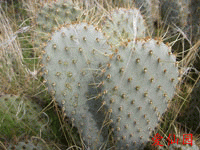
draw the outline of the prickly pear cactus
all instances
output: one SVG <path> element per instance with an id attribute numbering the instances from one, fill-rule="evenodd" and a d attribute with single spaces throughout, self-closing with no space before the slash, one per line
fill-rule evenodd
<path id="1" fill-rule="evenodd" d="M 57 1 L 54 1 L 50 3 L 44 3 L 37 15 L 35 20 L 36 24 L 35 32 L 36 32 L 34 43 L 36 47 L 40 46 L 50 38 L 50 33 L 54 31 L 59 27 L 65 24 L 70 24 L 78 20 L 81 15 L 81 9 L 75 4 L 71 1 L 61 0 Z"/>
<path id="2" fill-rule="evenodd" d="M 190 0 L 160 0 L 160 5 L 161 15 L 164 21 L 168 24 L 174 24 L 182 28 L 186 26 L 187 25 L 187 21 L 189 13 L 189 10 Z"/>
<path id="3" fill-rule="evenodd" d="M 173 56 L 169 47 L 160 41 L 146 39 L 141 41 L 129 42 L 127 46 L 122 45 L 119 49 L 115 49 L 116 55 L 112 57 L 111 65 L 106 70 L 103 82 L 104 83 L 101 95 L 103 99 L 103 103 L 108 109 L 108 115 L 112 124 L 117 148 L 132 149 L 142 149 L 147 142 L 151 132 L 157 125 L 161 116 L 166 110 L 169 102 L 174 95 L 176 83 L 177 85 L 178 70 L 175 56 Z"/>
<path id="4" fill-rule="evenodd" d="M 35 149 L 40 150 L 44 149 L 44 146 L 43 148 L 39 146 L 33 144 L 33 143 L 29 141 L 27 142 L 20 142 L 14 145 L 10 145 L 8 148 L 8 150 L 14 150 L 12 149 L 17 150 L 37 150 Z"/>
<path id="5" fill-rule="evenodd" d="M 0 137 L 3 136 L 2 138 L 7 137 L 12 138 L 10 137 L 14 135 L 17 136 L 24 134 L 29 135 L 33 135 L 37 136 L 41 133 L 42 137 L 47 136 L 49 133 L 48 129 L 44 127 L 47 123 L 47 118 L 39 114 L 42 110 L 42 108 L 34 103 L 24 98 L 18 97 L 20 96 L 10 95 L 5 95 L 0 97 L 0 125 L 1 135 Z"/>
<path id="6" fill-rule="evenodd" d="M 116 44 L 120 44 L 120 42 L 127 42 L 128 40 L 132 40 L 137 38 L 141 38 L 145 37 L 146 28 L 145 23 L 141 14 L 139 10 L 135 8 L 131 9 L 128 9 L 120 8 L 115 10 L 114 10 L 109 14 L 111 15 L 107 15 L 103 23 L 102 24 L 102 28 L 103 32 L 105 32 L 108 37 L 110 43 L 116 45 Z"/>
<path id="7" fill-rule="evenodd" d="M 159 20 L 160 16 L 158 15 L 160 15 L 159 10 L 159 0 L 113 0 L 112 3 L 109 4 L 114 7 L 115 6 L 119 7 L 132 8 L 134 7 L 139 9 L 142 15 L 144 15 L 145 22 L 147 23 L 149 30 L 150 34 L 152 34 L 154 21 Z"/>
<path id="8" fill-rule="evenodd" d="M 70 118 L 73 125 L 77 127 L 86 145 L 94 147 L 103 143 L 103 137 L 99 136 L 99 132 L 102 125 L 104 119 L 102 114 L 98 110 L 101 105 L 101 101 L 97 101 L 94 96 L 97 92 L 96 86 L 102 86 L 94 84 L 94 78 L 93 73 L 94 73 L 106 67 L 106 64 L 103 62 L 107 62 L 109 58 L 109 52 L 110 46 L 106 44 L 106 40 L 103 35 L 98 28 L 93 26 L 85 23 L 70 25 L 57 31 L 53 34 L 52 39 L 44 50 L 43 63 L 45 67 L 44 70 L 44 74 L 45 82 L 47 83 L 49 91 L 62 108 L 66 115 Z"/>
<path id="9" fill-rule="evenodd" d="M 159 0 L 134 0 L 134 3 L 135 7 L 139 9 L 142 14 L 143 16 L 144 14 L 144 18 L 147 24 L 149 29 L 150 35 L 154 34 L 153 33 L 152 31 L 154 30 L 154 23 L 155 21 L 159 21 L 160 17 L 159 4 Z"/>
<path id="10" fill-rule="evenodd" d="M 10 144 L 8 148 L 6 149 L 11 150 L 42 150 L 49 149 L 49 146 L 47 144 L 40 142 L 36 142 L 33 140 L 29 141 L 31 140 L 26 140 L 28 141 L 21 141 L 15 144 Z M 51 150 L 55 150 L 58 149 L 53 146 L 51 146 Z"/>
<path id="11" fill-rule="evenodd" d="M 183 145 L 181 144 L 176 145 L 178 144 L 172 144 L 169 146 L 169 150 L 199 150 L 199 147 L 196 145 L 194 139 L 192 142 L 192 146 L 188 144 Z"/>
<path id="12" fill-rule="evenodd" d="M 81 11 L 79 7 L 70 1 L 62 0 L 57 1 L 59 2 L 45 3 L 44 5 L 41 9 L 37 16 L 36 21 L 39 27 L 39 29 L 43 32 L 47 32 L 49 33 L 53 30 L 51 29 L 55 30 L 57 27 L 66 23 L 72 23 L 73 21 L 77 21 L 77 20 L 81 13 Z"/>

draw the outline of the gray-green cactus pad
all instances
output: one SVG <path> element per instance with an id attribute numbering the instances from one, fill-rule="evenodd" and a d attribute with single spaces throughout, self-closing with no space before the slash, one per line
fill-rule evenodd
<path id="1" fill-rule="evenodd" d="M 176 60 L 174 56 L 171 53 L 170 48 L 163 43 L 159 41 L 151 40 L 143 41 L 130 42 L 127 46 L 123 46 L 119 48 L 116 54 L 111 63 L 111 67 L 106 70 L 105 74 L 104 83 L 104 87 L 102 96 L 108 109 L 108 113 L 110 113 L 110 118 L 113 123 L 115 137 L 116 143 L 117 148 L 122 148 L 127 149 L 127 147 L 134 149 L 143 148 L 144 144 L 147 142 L 151 132 L 157 125 L 161 116 L 166 110 L 168 105 L 168 101 L 172 99 L 175 91 L 175 87 L 178 81 L 178 69 L 175 64 Z"/>
<path id="2" fill-rule="evenodd" d="M 8 148 L 6 149 L 11 150 L 45 150 L 49 149 L 52 150 L 56 150 L 57 148 L 55 146 L 51 145 L 52 146 L 45 144 L 47 143 L 40 142 L 36 142 L 33 140 L 29 141 L 31 140 L 26 140 L 28 141 L 21 141 L 15 144 L 10 144 Z"/>
<path id="3" fill-rule="evenodd" d="M 76 5 L 74 4 L 70 1 L 62 0 L 57 1 L 59 2 L 54 2 L 47 4 L 46 2 L 44 5 L 41 9 L 36 19 L 36 23 L 40 26 L 39 27 L 38 29 L 42 32 L 51 32 L 53 28 L 56 28 L 60 26 L 61 25 L 68 23 L 72 23 L 73 21 L 77 21 L 77 18 L 80 16 L 81 12 L 80 8 Z"/>
<path id="4" fill-rule="evenodd" d="M 192 142 L 192 146 L 189 144 L 183 144 L 185 145 L 177 144 L 179 145 L 175 144 L 171 144 L 169 147 L 169 150 L 199 150 L 199 147 L 196 145 L 194 139 Z"/>
<path id="5" fill-rule="evenodd" d="M 43 150 L 44 148 L 43 146 L 43 148 L 32 143 L 33 142 L 27 141 L 29 142 L 20 142 L 14 145 L 10 145 L 8 148 L 8 150 Z"/>
<path id="6" fill-rule="evenodd" d="M 106 40 L 103 35 L 98 29 L 91 25 L 84 23 L 71 25 L 65 28 L 62 28 L 54 33 L 51 41 L 49 41 L 44 53 L 43 62 L 45 67 L 44 71 L 45 75 L 44 78 L 48 84 L 49 92 L 54 96 L 56 100 L 62 108 L 66 115 L 70 118 L 72 122 L 78 129 L 87 145 L 95 146 L 95 144 L 100 145 L 102 141 L 102 137 L 99 138 L 98 134 L 102 125 L 104 119 L 102 114 L 97 111 L 101 105 L 101 101 L 98 101 L 95 99 L 97 91 L 96 85 L 94 82 L 93 73 L 98 72 L 101 68 L 106 67 L 106 63 L 108 60 L 110 46 L 106 44 Z M 95 142 L 97 139 L 97 143 Z"/>
<path id="7" fill-rule="evenodd" d="M 139 10 L 135 8 L 133 9 L 129 9 L 119 8 L 121 9 L 114 10 L 107 16 L 102 25 L 103 30 L 109 38 L 109 42 L 112 44 L 120 44 L 120 42 L 126 42 L 129 40 L 133 40 L 137 38 L 143 38 L 145 37 L 146 29 L 145 23 L 141 14 Z"/>
<path id="8" fill-rule="evenodd" d="M 130 8 L 135 7 L 140 10 L 141 14 L 144 15 L 145 22 L 147 23 L 150 33 L 151 31 L 152 33 L 153 27 L 154 20 L 155 21 L 159 19 L 159 0 L 113 0 L 113 5 L 119 7 L 123 7 Z"/>

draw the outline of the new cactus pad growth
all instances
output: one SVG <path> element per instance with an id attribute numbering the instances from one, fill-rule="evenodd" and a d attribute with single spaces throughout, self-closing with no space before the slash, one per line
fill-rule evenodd
<path id="1" fill-rule="evenodd" d="M 43 52 L 44 54 L 43 59 L 44 69 L 44 81 L 47 83 L 49 91 L 62 108 L 65 115 L 69 117 L 73 125 L 77 127 L 86 145 L 94 147 L 103 143 L 103 139 L 99 132 L 102 125 L 104 118 L 102 113 L 97 111 L 101 105 L 101 101 L 97 101 L 95 98 L 97 91 L 96 85 L 94 82 L 94 78 L 93 74 L 98 71 L 105 67 L 108 60 L 110 46 L 106 44 L 106 39 L 98 28 L 93 26 L 86 23 L 81 23 L 67 26 L 62 28 L 54 33 Z"/>
<path id="2" fill-rule="evenodd" d="M 141 38 L 145 37 L 146 29 L 145 23 L 141 14 L 139 10 L 135 8 L 136 9 L 128 9 L 121 8 L 114 10 L 109 14 L 111 15 L 107 15 L 103 23 L 102 24 L 103 32 L 105 32 L 108 37 L 110 43 L 116 45 L 116 44 L 120 44 L 120 42 L 125 42 L 129 40 L 132 40 L 136 38 Z"/>
<path id="3" fill-rule="evenodd" d="M 170 48 L 161 41 L 148 39 L 134 42 L 129 42 L 127 46 L 122 45 L 122 46 L 115 50 L 116 54 L 112 59 L 110 67 L 106 69 L 105 76 L 103 80 L 104 84 L 101 94 L 105 105 L 108 109 L 108 113 L 110 117 L 114 130 L 114 134 L 117 148 L 142 149 L 147 142 L 152 130 L 157 126 L 162 115 L 166 111 L 169 102 L 172 98 L 174 94 L 176 85 L 178 81 L 177 79 L 178 75 L 178 69 L 176 65 L 176 58 L 172 54 Z"/>

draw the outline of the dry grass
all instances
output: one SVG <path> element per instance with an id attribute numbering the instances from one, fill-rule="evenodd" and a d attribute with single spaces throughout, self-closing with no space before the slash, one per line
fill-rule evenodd
<path id="1" fill-rule="evenodd" d="M 17 38 L 17 32 L 13 32 L 13 30 L 11 27 L 10 23 L 1 6 L 0 7 L 0 42 L 1 42 L 0 46 L 1 70 L 1 89 L 0 93 L 7 93 L 11 90 L 15 90 L 11 87 L 11 83 L 15 84 L 13 85 L 12 86 L 19 86 L 20 83 L 19 82 L 17 72 L 24 72 L 22 73 L 27 74 L 29 73 L 25 70 L 26 66 L 25 68 L 22 62 L 23 62 L 23 60 L 22 51 L 16 38 Z M 15 93 L 16 95 L 17 91 L 12 91 L 13 95 Z"/>

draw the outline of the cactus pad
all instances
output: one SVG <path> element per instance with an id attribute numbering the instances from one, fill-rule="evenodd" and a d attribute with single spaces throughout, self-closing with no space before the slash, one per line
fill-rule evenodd
<path id="1" fill-rule="evenodd" d="M 109 16 L 107 16 L 102 25 L 103 30 L 109 38 L 109 42 L 112 44 L 119 44 L 120 42 L 124 42 L 138 38 L 143 38 L 145 35 L 146 30 L 145 23 L 141 14 L 139 10 L 135 8 L 134 9 L 130 9 L 128 10 L 123 8 L 119 8 L 121 9 L 114 10 L 111 12 Z"/>
<path id="2" fill-rule="evenodd" d="M 96 28 L 92 25 L 89 25 L 85 23 L 78 24 L 70 25 L 68 27 L 62 28 L 54 33 L 51 41 L 49 41 L 44 53 L 43 62 L 45 67 L 44 71 L 45 77 L 44 75 L 45 80 L 48 84 L 49 91 L 62 108 L 65 113 L 71 120 L 73 125 L 77 127 L 83 139 L 88 146 L 102 143 L 102 136 L 100 139 L 98 133 L 104 119 L 97 111 L 102 103 L 94 99 L 97 92 L 96 84 L 94 84 L 93 73 L 94 73 L 102 69 L 98 69 L 106 66 L 105 62 L 107 62 L 109 58 L 108 55 L 110 46 L 106 44 L 106 40 L 101 32 Z"/>
<path id="3" fill-rule="evenodd" d="M 49 149 L 49 147 L 47 143 L 40 142 L 33 140 L 29 141 L 31 140 L 27 140 L 25 141 L 21 141 L 15 144 L 10 144 L 8 148 L 6 149 L 11 150 L 42 150 Z M 57 148 L 54 146 L 52 144 L 50 149 L 52 150 L 56 150 Z"/>
<path id="4" fill-rule="evenodd" d="M 192 146 L 188 144 L 183 145 L 179 144 L 178 145 L 176 144 L 172 144 L 169 146 L 169 150 L 199 150 L 199 147 L 196 145 L 194 139 L 192 142 Z"/>
<path id="5" fill-rule="evenodd" d="M 117 147 L 127 149 L 128 146 L 131 149 L 138 149 L 143 147 L 146 142 L 147 142 L 151 132 L 157 125 L 162 115 L 166 110 L 169 102 L 172 98 L 174 94 L 178 75 L 178 69 L 176 66 L 176 59 L 172 54 L 170 48 L 160 41 L 152 40 L 146 39 L 148 40 L 143 40 L 134 42 L 130 42 L 127 46 L 122 46 L 117 50 L 115 50 L 116 54 L 112 60 L 110 68 L 107 68 L 104 79 L 103 78 L 104 86 L 103 93 L 101 94 L 105 104 L 108 108 L 108 113 L 110 114 L 110 118 L 113 123 L 115 138 L 117 142 Z"/>
<path id="6" fill-rule="evenodd" d="M 12 149 L 17 150 L 43 150 L 44 148 L 43 146 L 43 148 L 32 143 L 33 142 L 27 141 L 29 142 L 20 142 L 14 145 L 10 145 L 8 148 L 8 150 L 14 150 Z"/>
<path id="7" fill-rule="evenodd" d="M 55 1 L 50 3 L 44 3 L 42 7 L 38 13 L 36 17 L 36 18 L 35 22 L 37 26 L 36 25 L 35 32 L 37 33 L 34 42 L 35 46 L 39 46 L 45 42 L 50 38 L 50 33 L 51 33 L 56 30 L 57 30 L 57 28 L 65 24 L 69 24 L 74 22 L 78 20 L 80 16 L 82 11 L 81 10 L 76 4 L 72 3 L 72 1 L 60 0 L 59 1 Z"/>
<path id="8" fill-rule="evenodd" d="M 57 28 L 60 25 L 62 25 L 66 23 L 72 23 L 73 21 L 77 21 L 77 19 L 79 16 L 81 12 L 80 8 L 76 5 L 74 4 L 70 1 L 61 0 L 57 2 L 48 3 L 50 4 L 45 3 L 41 10 L 38 14 L 36 21 L 40 28 L 42 32 L 51 32 L 53 28 Z"/>

